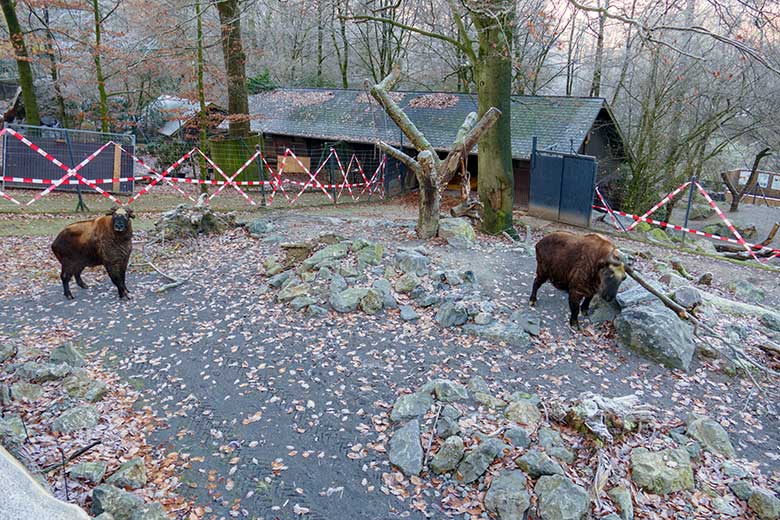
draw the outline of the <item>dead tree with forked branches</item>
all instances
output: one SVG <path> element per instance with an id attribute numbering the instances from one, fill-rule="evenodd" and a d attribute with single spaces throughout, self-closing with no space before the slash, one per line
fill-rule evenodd
<path id="1" fill-rule="evenodd" d="M 441 195 L 443 190 L 459 170 L 473 148 L 484 133 L 494 125 L 502 114 L 497 108 L 491 107 L 477 122 L 477 113 L 471 112 L 461 126 L 446 158 L 442 160 L 429 142 L 388 93 L 400 78 L 400 67 L 396 64 L 388 76 L 370 89 L 371 93 L 412 144 L 418 153 L 416 159 L 382 141 L 378 141 L 377 145 L 386 153 L 406 165 L 415 175 L 419 184 L 419 212 L 416 230 L 419 238 L 428 239 L 436 236 L 438 231 Z M 470 188 L 464 185 L 464 192 L 468 195 Z M 470 181 L 464 178 L 464 184 Z"/>

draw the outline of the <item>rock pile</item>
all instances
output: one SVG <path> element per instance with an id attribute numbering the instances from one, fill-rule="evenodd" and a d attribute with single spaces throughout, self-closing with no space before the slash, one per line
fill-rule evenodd
<path id="1" fill-rule="evenodd" d="M 155 235 L 169 239 L 191 238 L 203 234 L 222 233 L 237 226 L 234 215 L 230 213 L 214 212 L 205 204 L 181 204 L 172 210 L 162 213 L 154 225 Z"/>

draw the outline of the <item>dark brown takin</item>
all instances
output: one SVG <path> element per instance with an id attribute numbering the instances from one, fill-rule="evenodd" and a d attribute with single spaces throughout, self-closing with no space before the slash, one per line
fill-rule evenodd
<path id="1" fill-rule="evenodd" d="M 69 286 L 70 280 L 74 276 L 79 287 L 86 290 L 87 286 L 81 278 L 83 268 L 104 265 L 112 282 L 117 287 L 120 298 L 129 297 L 125 281 L 127 268 L 132 248 L 132 227 L 131 220 L 135 216 L 130 208 L 114 207 L 104 215 L 91 220 L 73 223 L 64 228 L 55 239 L 51 247 L 54 254 L 61 264 L 61 277 L 65 298 L 74 299 Z"/>
<path id="2" fill-rule="evenodd" d="M 537 292 L 541 285 L 549 280 L 557 289 L 569 291 L 570 325 L 579 329 L 578 318 L 580 310 L 587 316 L 592 298 L 597 294 L 607 302 L 614 300 L 620 285 L 626 277 L 625 265 L 623 261 L 623 256 L 613 243 L 603 236 L 595 233 L 580 235 L 564 231 L 556 231 L 542 238 L 536 245 L 537 269 L 529 304 L 535 305 L 537 298 Z"/>

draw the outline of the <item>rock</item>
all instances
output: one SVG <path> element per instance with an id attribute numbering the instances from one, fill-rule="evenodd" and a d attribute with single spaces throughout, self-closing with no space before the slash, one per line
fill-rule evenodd
<path id="1" fill-rule="evenodd" d="M 361 265 L 379 265 L 382 259 L 384 252 L 384 246 L 377 243 L 365 241 L 365 244 L 361 248 L 356 250 L 357 251 L 358 263 Z M 354 247 L 356 246 L 357 242 L 353 243 L 353 251 L 355 251 Z"/>
<path id="2" fill-rule="evenodd" d="M 709 451 L 723 456 L 727 458 L 734 458 L 736 454 L 728 435 L 720 424 L 709 418 L 693 414 L 688 417 L 686 422 L 688 435 L 700 442 L 703 447 Z"/>
<path id="3" fill-rule="evenodd" d="M 290 301 L 290 305 L 292 309 L 296 311 L 300 311 L 312 305 L 317 303 L 317 300 L 309 296 L 303 295 L 297 297 Z"/>
<path id="4" fill-rule="evenodd" d="M 396 252 L 394 259 L 394 266 L 403 273 L 414 273 L 419 275 L 423 275 L 427 272 L 430 261 L 428 257 L 415 251 L 407 250 Z"/>
<path id="5" fill-rule="evenodd" d="M 83 462 L 70 467 L 68 470 L 68 474 L 71 478 L 87 482 L 93 484 L 98 484 L 102 481 L 107 469 L 107 464 L 101 460 L 96 462 Z"/>
<path id="6" fill-rule="evenodd" d="M 328 315 L 328 309 L 325 308 L 318 305 L 309 305 L 307 312 L 308 316 L 313 317 L 322 317 Z"/>
<path id="7" fill-rule="evenodd" d="M 476 237 L 476 233 L 468 220 L 464 218 L 446 218 L 440 220 L 439 225 L 438 236 L 446 240 L 450 244 L 457 245 L 472 244 Z"/>
<path id="8" fill-rule="evenodd" d="M 381 310 L 383 306 L 383 297 L 381 293 L 373 289 L 369 289 L 360 301 L 360 308 L 366 313 L 370 315 L 375 314 Z"/>
<path id="9" fill-rule="evenodd" d="M 733 492 L 735 496 L 742 500 L 748 500 L 753 493 L 753 485 L 749 481 L 745 480 L 737 480 L 728 484 L 729 488 Z"/>
<path id="10" fill-rule="evenodd" d="M 132 514 L 144 504 L 142 499 L 128 492 L 108 484 L 104 484 L 97 487 L 93 490 L 91 512 L 96 515 L 106 512 L 112 514 L 116 520 L 132 520 Z"/>
<path id="11" fill-rule="evenodd" d="M 591 302 L 587 316 L 591 323 L 600 323 L 613 321 L 620 314 L 620 307 L 616 301 L 607 302 L 596 295 Z"/>
<path id="12" fill-rule="evenodd" d="M 536 405 L 529 401 L 525 400 L 520 400 L 511 402 L 504 412 L 505 417 L 510 420 L 526 426 L 534 427 L 541 423 L 542 415 Z"/>
<path id="13" fill-rule="evenodd" d="M 169 517 L 160 503 L 146 503 L 137 509 L 132 515 L 130 520 L 168 520 Z"/>
<path id="14" fill-rule="evenodd" d="M 531 449 L 515 460 L 517 466 L 532 478 L 536 479 L 544 475 L 563 475 L 564 471 L 560 464 L 538 449 Z"/>
<path id="15" fill-rule="evenodd" d="M 312 287 L 307 283 L 301 283 L 299 284 L 291 284 L 281 290 L 277 295 L 277 300 L 281 303 L 286 303 L 301 297 L 308 297 Z"/>
<path id="16" fill-rule="evenodd" d="M 414 272 L 410 272 L 403 275 L 396 281 L 395 286 L 395 290 L 399 293 L 411 293 L 414 289 L 420 285 L 420 280 L 418 276 Z"/>
<path id="17" fill-rule="evenodd" d="M 615 506 L 620 516 L 620 520 L 633 520 L 634 516 L 634 511 L 631 493 L 626 487 L 621 486 L 617 486 L 608 490 L 607 494 Z"/>
<path id="18" fill-rule="evenodd" d="M 625 309 L 615 321 L 618 342 L 621 346 L 635 351 L 670 368 L 680 368 L 687 371 L 693 356 L 695 348 L 690 327 L 679 319 L 673 311 L 659 303 L 645 306 L 633 306 Z"/>
<path id="19" fill-rule="evenodd" d="M 724 222 L 717 222 L 703 227 L 702 231 L 725 237 L 733 237 L 732 233 Z M 743 225 L 735 222 L 731 222 L 744 239 L 748 240 L 752 238 L 757 234 L 757 228 L 753 225 Z"/>
<path id="20" fill-rule="evenodd" d="M 466 334 L 497 343 L 504 342 L 514 347 L 523 348 L 527 348 L 530 344 L 530 339 L 528 333 L 520 326 L 515 324 L 497 322 L 487 325 L 467 324 L 462 329 Z"/>
<path id="21" fill-rule="evenodd" d="M 468 399 L 469 395 L 467 389 L 460 383 L 446 379 L 435 379 L 428 382 L 421 387 L 420 391 L 425 393 L 432 394 L 439 400 L 446 403 L 455 402 Z"/>
<path id="22" fill-rule="evenodd" d="M 361 300 L 367 293 L 369 289 L 361 288 L 349 288 L 340 292 L 330 294 L 329 302 L 333 309 L 341 313 L 351 312 L 356 310 Z"/>
<path id="23" fill-rule="evenodd" d="M 266 233 L 272 230 L 274 226 L 268 219 L 262 218 L 257 218 L 245 223 L 244 222 L 244 226 L 250 234 L 258 236 Z"/>
<path id="24" fill-rule="evenodd" d="M 674 293 L 674 301 L 687 310 L 691 310 L 701 304 L 703 300 L 700 292 L 696 289 L 690 286 L 683 286 L 676 289 Z"/>
<path id="25" fill-rule="evenodd" d="M 446 439 L 452 436 L 460 434 L 460 428 L 459 423 L 457 420 L 442 416 L 438 420 L 436 427 L 436 432 L 439 437 L 443 439 Z"/>
<path id="26" fill-rule="evenodd" d="M 722 515 L 732 517 L 736 517 L 741 515 L 742 509 L 738 506 L 733 503 L 730 499 L 725 497 L 718 496 L 713 498 L 711 502 L 712 505 L 715 510 Z"/>
<path id="27" fill-rule="evenodd" d="M 433 404 L 433 399 L 429 393 L 422 392 L 400 395 L 394 405 L 390 415 L 391 420 L 395 422 L 399 422 L 407 419 L 416 418 L 425 414 L 430 409 Z"/>
<path id="28" fill-rule="evenodd" d="M 490 324 L 493 320 L 493 316 L 489 313 L 485 312 L 481 312 L 474 316 L 474 323 L 478 325 L 485 325 Z"/>
<path id="29" fill-rule="evenodd" d="M 762 520 L 777 520 L 780 516 L 780 500 L 770 491 L 755 487 L 748 500 L 748 507 Z"/>
<path id="30" fill-rule="evenodd" d="M 765 313 L 759 316 L 759 320 L 761 324 L 771 330 L 776 332 L 780 332 L 780 317 L 776 314 Z"/>
<path id="31" fill-rule="evenodd" d="M 400 312 L 400 316 L 402 320 L 407 321 L 413 321 L 419 319 L 419 314 L 415 311 L 413 307 L 407 305 L 399 306 Z"/>
<path id="32" fill-rule="evenodd" d="M 523 520 L 525 513 L 530 506 L 530 497 L 526 489 L 526 476 L 520 471 L 503 470 L 492 482 L 484 498 L 485 509 L 496 515 L 499 520 Z"/>
<path id="33" fill-rule="evenodd" d="M 648 223 L 643 221 L 639 221 L 641 222 L 638 222 L 634 229 L 638 232 L 642 233 L 646 233 L 652 229 L 653 229 L 651 225 Z"/>
<path id="34" fill-rule="evenodd" d="M 17 369 L 15 373 L 19 378 L 30 382 L 37 383 L 52 381 L 63 378 L 70 374 L 72 369 L 69 365 L 63 364 L 59 364 L 30 362 L 26 362 Z"/>
<path id="35" fill-rule="evenodd" d="M 23 382 L 13 383 L 11 390 L 15 399 L 31 402 L 39 398 L 43 393 L 43 389 L 40 385 Z"/>
<path id="36" fill-rule="evenodd" d="M 420 427 L 419 423 L 416 419 L 410 421 L 405 425 L 396 431 L 390 441 L 389 459 L 391 463 L 399 468 L 406 476 L 417 475 L 422 471 L 423 450 L 420 441 Z"/>
<path id="37" fill-rule="evenodd" d="M 444 405 L 441 415 L 444 417 L 448 417 L 448 418 L 456 420 L 460 418 L 462 414 L 457 408 L 450 404 Z"/>
<path id="38" fill-rule="evenodd" d="M 692 220 L 704 220 L 715 214 L 715 209 L 708 204 L 692 204 L 690 212 L 688 217 Z"/>
<path id="39" fill-rule="evenodd" d="M 95 517 L 94 516 L 94 520 L 115 520 L 114 516 L 107 512 L 105 512 Z"/>
<path id="40" fill-rule="evenodd" d="M 446 270 L 443 275 L 443 281 L 451 286 L 456 286 L 460 285 L 464 282 L 456 270 Z"/>
<path id="41" fill-rule="evenodd" d="M 17 351 L 17 347 L 11 343 L 8 342 L 0 344 L 0 363 L 4 362 L 12 358 L 16 355 Z"/>
<path id="42" fill-rule="evenodd" d="M 573 464 L 576 457 L 574 452 L 562 446 L 557 446 L 550 448 L 547 452 L 550 456 L 555 458 L 567 464 Z"/>
<path id="43" fill-rule="evenodd" d="M 729 460 L 725 460 L 720 467 L 722 473 L 728 477 L 740 479 L 749 477 L 750 475 L 747 470 L 746 470 L 739 465 Z"/>
<path id="44" fill-rule="evenodd" d="M 274 275 L 268 279 L 268 283 L 271 287 L 278 288 L 289 279 L 292 274 L 293 274 L 291 270 L 286 270 L 288 271 L 283 271 L 278 273 Z"/>
<path id="45" fill-rule="evenodd" d="M 469 381 L 467 385 L 467 389 L 473 393 L 479 392 L 490 394 L 490 389 L 487 383 L 482 376 L 477 375 L 472 377 Z"/>
<path id="46" fill-rule="evenodd" d="M 265 269 L 265 274 L 270 277 L 274 276 L 280 273 L 284 270 L 284 266 L 279 263 L 278 257 L 274 256 L 270 256 L 263 262 L 263 266 Z"/>
<path id="47" fill-rule="evenodd" d="M 338 274 L 333 274 L 330 281 L 329 290 L 330 294 L 338 293 L 343 291 L 347 289 L 348 285 L 346 281 L 342 275 Z"/>
<path id="48" fill-rule="evenodd" d="M 531 441 L 529 432 L 525 429 L 520 427 L 510 427 L 504 434 L 504 436 L 513 446 L 524 449 L 530 446 Z"/>
<path id="49" fill-rule="evenodd" d="M 541 323 L 540 319 L 521 310 L 517 310 L 510 315 L 510 321 L 511 321 L 517 324 L 530 335 L 537 336 L 540 334 Z"/>
<path id="50" fill-rule="evenodd" d="M 194 237 L 201 234 L 218 234 L 238 226 L 235 220 L 235 215 L 230 213 L 214 212 L 208 206 L 201 204 L 190 205 L 186 204 L 181 204 L 172 210 L 162 213 L 154 225 L 154 231 L 157 236 L 163 235 L 167 238 L 174 239 Z"/>
<path id="51" fill-rule="evenodd" d="M 376 280 L 372 283 L 372 288 L 377 291 L 384 296 L 388 295 L 392 295 L 392 286 L 389 280 L 385 278 L 381 278 Z"/>
<path id="52" fill-rule="evenodd" d="M 321 263 L 341 259 L 347 256 L 349 249 L 349 244 L 344 242 L 332 244 L 319 250 L 301 262 L 301 269 L 305 271 L 311 270 Z"/>
<path id="53" fill-rule="evenodd" d="M 713 280 L 713 274 L 709 272 L 707 272 L 702 275 L 697 282 L 697 284 L 702 285 L 707 285 L 707 286 L 711 285 L 711 284 Z"/>
<path id="54" fill-rule="evenodd" d="M 664 495 L 685 489 L 689 490 L 694 488 L 694 480 L 693 473 L 688 452 L 684 448 L 668 449 L 657 452 L 651 452 L 645 448 L 640 447 L 632 450 L 631 455 L 631 478 L 638 486 L 650 493 Z"/>
<path id="55" fill-rule="evenodd" d="M 481 392 L 476 392 L 473 396 L 476 401 L 481 404 L 491 409 L 497 410 L 505 408 L 507 405 L 507 403 L 501 399 L 493 396 L 489 394 Z"/>
<path id="56" fill-rule="evenodd" d="M 52 423 L 52 431 L 63 433 L 72 433 L 79 430 L 95 427 L 99 421 L 99 416 L 94 406 L 90 405 L 83 405 L 67 409 Z"/>
<path id="57" fill-rule="evenodd" d="M 533 489 L 538 498 L 537 509 L 539 520 L 580 520 L 585 518 L 590 509 L 590 500 L 588 494 L 584 488 L 575 484 L 566 477 L 557 474 L 541 476 Z"/>
<path id="58" fill-rule="evenodd" d="M 766 295 L 765 291 L 757 287 L 748 281 L 740 279 L 728 283 L 726 288 L 733 293 L 740 299 L 753 303 L 760 303 L 765 300 Z"/>
<path id="59" fill-rule="evenodd" d="M 27 435 L 25 426 L 21 418 L 17 415 L 6 414 L 5 417 L 0 417 L 0 441 L 8 439 L 16 443 L 22 442 L 26 439 Z"/>
<path id="60" fill-rule="evenodd" d="M 75 367 L 80 367 L 84 365 L 85 361 L 83 355 L 79 352 L 70 344 L 66 344 L 55 348 L 50 355 L 50 362 L 55 364 L 62 363 Z"/>
<path id="61" fill-rule="evenodd" d="M 503 450 L 508 447 L 496 438 L 490 438 L 485 440 L 478 446 L 470 451 L 463 459 L 458 466 L 458 472 L 464 485 L 470 483 L 478 479 L 486 471 L 488 467 L 495 459 L 503 454 Z"/>
<path id="62" fill-rule="evenodd" d="M 107 392 L 107 386 L 105 382 L 97 380 L 91 377 L 84 371 L 79 371 L 71 374 L 62 382 L 69 396 L 87 400 L 92 403 L 98 402 L 104 397 Z"/>
<path id="63" fill-rule="evenodd" d="M 659 228 L 654 228 L 648 232 L 646 236 L 652 242 L 664 244 L 671 244 L 672 240 L 667 233 L 663 230 Z"/>
<path id="64" fill-rule="evenodd" d="M 538 441 L 540 446 L 546 450 L 548 450 L 553 447 L 564 446 L 564 442 L 559 432 L 553 429 L 546 427 L 541 427 L 538 432 Z"/>
<path id="65" fill-rule="evenodd" d="M 441 299 L 437 294 L 424 294 L 416 299 L 416 303 L 423 308 L 432 307 L 430 306 L 436 305 L 440 303 Z"/>
<path id="66" fill-rule="evenodd" d="M 147 477 L 145 466 L 142 458 L 135 458 L 121 464 L 117 470 L 107 479 L 107 482 L 122 488 L 133 490 L 138 489 L 146 485 Z"/>
<path id="67" fill-rule="evenodd" d="M 455 435 L 447 438 L 437 452 L 430 461 L 430 466 L 432 471 L 439 474 L 454 470 L 458 465 L 463 457 L 465 450 L 463 441 L 461 437 Z"/>
<path id="68" fill-rule="evenodd" d="M 10 389 L 8 385 L 4 383 L 0 383 L 0 406 L 5 407 L 10 406 L 12 402 L 11 399 L 11 394 Z"/>
<path id="69" fill-rule="evenodd" d="M 617 293 L 616 300 L 619 306 L 624 309 L 648 302 L 654 301 L 656 297 L 639 284 L 628 287 L 628 289 Z M 663 294 L 665 291 L 664 287 L 660 284 L 656 282 L 650 281 L 649 284 Z"/>
<path id="70" fill-rule="evenodd" d="M 446 301 L 439 309 L 435 317 L 436 322 L 445 327 L 459 326 L 465 323 L 468 318 L 468 313 L 464 307 L 454 302 Z"/>
<path id="71" fill-rule="evenodd" d="M 660 283 L 672 289 L 688 285 L 690 281 L 685 278 L 674 272 L 667 272 L 660 276 L 658 280 Z"/>

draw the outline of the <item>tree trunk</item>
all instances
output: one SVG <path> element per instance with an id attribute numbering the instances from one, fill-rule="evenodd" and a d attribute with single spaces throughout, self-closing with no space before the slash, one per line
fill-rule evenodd
<path id="1" fill-rule="evenodd" d="M 250 123 L 248 111 L 248 99 L 245 68 L 246 58 L 242 45 L 240 23 L 240 11 L 239 0 L 220 0 L 215 3 L 218 10 L 221 28 L 221 41 L 227 76 L 229 124 L 229 136 L 233 138 L 239 138 L 248 136 L 250 132 Z"/>
<path id="2" fill-rule="evenodd" d="M 436 164 L 430 151 L 424 151 L 418 154 L 417 160 L 420 166 L 416 174 L 419 185 L 419 205 L 417 229 L 416 229 L 418 237 L 422 239 L 429 239 L 436 236 L 438 232 L 441 196 L 438 184 L 436 180 L 439 174 L 436 169 Z"/>
<path id="3" fill-rule="evenodd" d="M 318 87 L 323 87 L 323 63 L 324 59 L 323 52 L 324 27 L 322 10 L 322 6 L 318 1 L 317 8 L 317 58 L 316 81 Z"/>
<path id="4" fill-rule="evenodd" d="M 195 0 L 196 21 L 197 29 L 197 85 L 200 113 L 199 112 L 200 132 L 200 149 L 206 154 L 208 150 L 208 119 L 207 108 L 205 98 L 204 75 L 203 40 L 202 17 L 201 5 L 200 0 Z M 200 180 L 206 180 L 207 170 L 205 158 L 201 155 L 199 159 Z M 208 186 L 205 184 L 200 184 L 200 189 L 201 193 L 208 193 Z"/>
<path id="5" fill-rule="evenodd" d="M 27 51 L 22 30 L 17 17 L 15 9 L 15 4 L 13 0 L 0 0 L 0 4 L 5 18 L 14 51 L 25 110 L 25 115 L 27 124 L 34 125 L 40 125 L 40 118 L 38 108 L 37 100 L 34 88 L 34 79 L 31 64 L 31 60 Z"/>
<path id="6" fill-rule="evenodd" d="M 52 82 L 58 107 L 58 111 L 61 123 L 64 128 L 68 128 L 69 124 L 64 99 L 62 95 L 59 80 L 56 57 L 54 47 L 54 37 L 49 25 L 49 12 L 48 7 L 44 7 L 44 17 L 46 37 L 45 45 L 46 51 L 50 61 L 50 75 Z"/>
<path id="7" fill-rule="evenodd" d="M 721 174 L 723 180 L 732 197 L 729 212 L 737 212 L 742 198 L 745 194 L 750 192 L 755 186 L 758 180 L 758 174 L 760 163 L 764 157 L 771 155 L 770 148 L 765 148 L 756 155 L 751 171 L 751 173 L 745 185 L 742 190 L 738 190 L 738 184 L 739 178 L 737 177 L 734 181 L 729 177 L 727 171 Z"/>
<path id="8" fill-rule="evenodd" d="M 105 85 L 105 77 L 102 70 L 101 49 L 101 23 L 99 5 L 99 0 L 93 0 L 95 40 L 94 61 L 96 69 L 96 76 L 99 94 L 99 106 L 102 132 L 109 132 L 108 106 L 107 95 Z"/>
<path id="9" fill-rule="evenodd" d="M 488 233 L 498 234 L 512 227 L 512 218 L 514 183 L 512 167 L 511 144 L 511 106 L 512 68 L 510 43 L 513 6 L 511 2 L 499 1 L 492 12 L 504 13 L 497 19 L 493 17 L 482 17 L 476 12 L 472 12 L 472 17 L 478 30 L 479 42 L 479 61 L 477 69 L 478 114 L 480 118 L 492 107 L 498 108 L 502 115 L 494 125 L 483 134 L 478 144 L 478 192 L 485 209 L 482 230 Z"/>
<path id="10" fill-rule="evenodd" d="M 594 60 L 594 69 L 590 91 L 590 97 L 599 97 L 600 93 L 604 47 L 604 30 L 606 18 L 605 13 L 599 13 L 599 20 L 596 49 Z M 605 0 L 604 9 L 609 9 L 609 0 Z"/>

